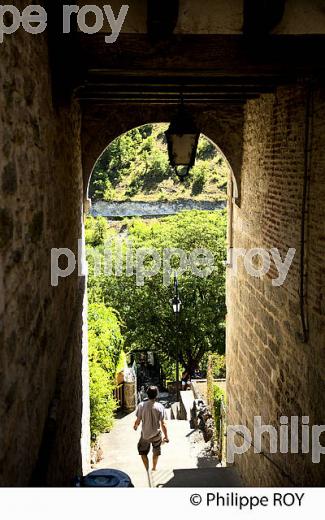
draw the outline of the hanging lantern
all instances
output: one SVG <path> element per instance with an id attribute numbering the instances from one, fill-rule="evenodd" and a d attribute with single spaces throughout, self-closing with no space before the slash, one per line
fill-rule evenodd
<path id="1" fill-rule="evenodd" d="M 176 174 L 182 182 L 188 175 L 193 165 L 194 167 L 200 133 L 198 130 L 192 115 L 185 107 L 182 102 L 177 113 L 171 122 L 169 128 L 166 132 L 166 136 L 168 147 L 169 160 L 171 165 L 175 170 Z"/>

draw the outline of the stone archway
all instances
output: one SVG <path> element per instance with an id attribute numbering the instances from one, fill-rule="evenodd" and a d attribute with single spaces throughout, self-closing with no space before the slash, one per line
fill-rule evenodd
<path id="1" fill-rule="evenodd" d="M 138 459 L 137 453 L 134 449 L 134 432 L 130 425 L 133 420 L 133 416 L 126 418 L 124 416 L 122 422 L 118 416 L 115 425 L 110 432 L 105 432 L 99 436 L 99 442 L 100 450 L 103 456 L 103 461 L 99 462 L 98 467 L 112 467 L 117 469 L 119 468 L 125 471 L 130 475 L 132 475 L 132 482 L 135 474 L 136 480 L 136 485 L 139 485 L 146 481 L 147 477 L 143 470 L 141 460 L 140 465 L 133 459 Z M 86 183 L 88 187 L 87 191 L 94 200 L 98 201 L 99 200 L 103 202 L 104 197 L 97 194 L 95 189 L 92 189 L 98 179 L 96 175 L 97 171 L 100 171 L 102 176 L 106 178 L 112 179 L 112 184 L 115 189 L 118 182 L 114 183 L 115 179 L 120 179 L 119 173 L 115 173 L 117 169 L 115 161 L 111 162 L 103 152 L 105 149 L 110 160 L 113 156 L 109 154 L 110 144 L 118 141 L 119 137 L 126 135 L 128 139 L 132 138 L 134 134 L 131 130 L 142 129 L 143 125 L 136 127 L 132 127 L 130 122 L 131 128 L 116 137 L 115 138 L 116 126 L 113 133 L 109 127 L 105 132 L 105 123 L 101 121 L 103 132 L 99 137 L 99 143 L 94 140 L 92 142 L 95 150 L 99 149 L 99 144 L 104 142 L 104 137 L 112 133 L 114 134 L 114 138 L 109 145 L 105 144 L 105 148 L 100 150 L 99 161 L 100 165 L 98 168 L 89 168 L 90 174 L 90 182 Z M 181 456 L 179 459 L 178 464 L 191 470 L 192 474 L 193 482 L 199 482 L 201 477 L 200 468 L 196 463 L 199 462 L 199 457 L 194 463 L 187 460 L 187 452 L 188 448 L 187 443 L 188 431 L 190 431 L 190 427 L 187 421 L 177 420 L 177 416 L 173 416 L 174 421 L 173 422 L 174 428 L 170 428 L 172 429 L 173 444 L 175 451 L 181 450 Z M 120 159 L 123 158 L 123 152 L 128 156 L 126 170 L 130 167 L 131 164 L 139 164 L 135 162 L 137 155 L 142 147 L 135 136 L 134 141 L 136 150 L 132 155 L 130 159 L 127 152 L 124 152 L 124 146 L 115 146 L 119 151 L 116 155 L 120 158 L 118 160 L 121 170 L 124 161 Z M 96 213 L 96 203 L 94 203 L 93 208 L 92 216 L 103 216 L 109 220 L 119 219 L 136 216 L 130 212 L 129 216 L 121 212 L 116 215 L 103 211 L 103 205 Z M 234 176 L 228 160 L 222 151 L 210 137 L 202 133 L 203 137 L 212 144 L 215 150 L 221 154 L 216 154 L 216 158 L 219 160 L 221 155 L 227 164 L 225 168 L 227 174 L 225 177 L 229 179 L 230 175 L 229 170 L 234 178 Z M 214 467 L 211 473 L 211 486 L 218 476 L 218 475 Z M 180 474 L 180 482 L 183 483 L 186 481 L 184 471 L 177 470 Z M 132 166 L 132 171 L 134 172 L 134 176 L 140 176 L 140 169 L 135 166 Z M 127 441 L 122 447 L 120 443 L 121 435 L 126 439 L 127 437 Z M 164 130 L 161 127 L 161 120 L 159 125 L 159 141 Z M 114 194 L 111 199 L 111 194 L 107 197 L 108 203 L 114 203 Z M 144 127 L 152 125 L 156 126 L 150 121 L 144 120 Z M 152 131 L 150 131 L 145 128 L 144 135 L 152 136 Z M 119 200 L 115 204 L 120 205 L 122 198 L 119 194 L 115 200 Z M 118 304 L 119 300 L 116 299 L 117 308 L 123 317 L 120 306 Z M 155 171 L 150 169 L 149 175 L 155 177 Z M 123 233 L 127 234 L 125 222 L 123 222 Z M 106 304 L 115 308 L 114 300 Z M 214 171 L 218 172 L 217 161 L 214 163 Z M 171 468 L 178 467 L 173 465 L 172 461 L 167 461 Z M 201 233 L 200 237 L 205 237 L 205 228 Z M 120 318 L 124 323 L 126 329 L 129 325 L 124 322 L 124 318 Z M 130 302 L 128 305 L 129 307 L 132 300 L 128 295 L 126 295 Z M 158 218 L 163 215 L 156 214 L 154 218 Z M 205 302 L 204 304 L 206 309 L 208 308 L 209 304 Z M 192 198 L 193 194 L 188 196 L 188 193 L 186 199 Z M 124 180 L 124 186 L 130 184 Z M 216 209 L 216 202 L 214 206 L 210 211 Z M 163 169 L 169 172 L 169 167 Z M 124 175 L 129 174 L 124 169 Z M 179 182 L 176 178 L 175 184 L 179 184 Z M 212 468 L 214 458 L 210 463 Z M 130 204 L 128 197 L 126 204 Z M 197 157 L 201 159 L 200 152 Z M 124 126 L 123 121 L 121 121 L 121 126 Z M 98 192 L 102 192 L 101 188 L 99 188 Z M 164 200 L 162 204 L 166 204 L 166 200 Z M 123 291 L 119 287 L 117 291 Z M 176 374 L 176 380 L 180 379 Z M 167 159 L 167 148 L 166 150 L 166 161 Z M 193 464 L 193 466 L 188 467 L 189 464 Z M 113 164 L 112 169 L 109 166 Z M 206 194 L 208 195 L 209 191 L 207 190 Z M 161 354 L 158 350 L 158 356 Z M 164 113 L 162 109 L 160 113 Z M 217 337 L 216 333 L 213 337 Z M 171 478 L 169 474 L 167 478 Z M 141 114 L 142 118 L 145 115 Z M 93 175 L 93 183 L 92 180 L 92 173 Z M 146 218 L 151 218 L 146 215 Z M 203 225 L 206 226 L 206 221 Z M 224 195 L 223 202 L 226 195 Z M 167 126 L 166 122 L 164 126 Z M 97 156 L 96 158 L 96 164 L 97 162 Z M 145 165 L 145 160 L 143 160 L 143 161 Z M 99 184 L 102 181 L 98 181 Z M 132 392 L 132 393 L 134 397 L 134 392 Z M 204 189 L 202 193 L 204 194 Z M 92 296 L 94 299 L 94 294 Z M 141 387 L 141 382 L 139 386 Z M 172 469 L 171 472 L 173 474 Z"/>
<path id="2" fill-rule="evenodd" d="M 82 128 L 82 153 L 84 180 L 84 198 L 87 199 L 88 185 L 95 162 L 109 144 L 120 135 L 136 127 L 153 122 L 170 120 L 175 111 L 175 107 L 169 106 L 148 104 L 143 106 L 128 105 L 124 104 L 99 107 L 86 106 L 84 110 Z M 203 111 L 195 105 L 190 108 L 197 120 L 198 125 L 202 133 L 214 143 L 222 153 L 230 165 L 237 183 L 238 193 L 238 200 L 240 200 L 240 175 L 242 163 L 243 151 L 242 139 L 243 137 L 244 111 L 242 106 L 205 107 Z"/>

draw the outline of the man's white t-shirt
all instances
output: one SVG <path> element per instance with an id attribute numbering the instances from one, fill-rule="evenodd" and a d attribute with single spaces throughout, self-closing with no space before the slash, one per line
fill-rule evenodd
<path id="1" fill-rule="evenodd" d="M 142 420 L 142 437 L 148 440 L 155 437 L 160 434 L 160 422 L 166 418 L 166 414 L 165 409 L 163 405 L 153 400 L 149 400 L 140 403 L 137 408 L 136 413 L 136 417 Z"/>

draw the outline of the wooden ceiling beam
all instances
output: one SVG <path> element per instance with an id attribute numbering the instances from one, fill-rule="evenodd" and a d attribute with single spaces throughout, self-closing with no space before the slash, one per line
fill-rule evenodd
<path id="1" fill-rule="evenodd" d="M 149 105 L 165 106 L 170 105 L 176 106 L 179 105 L 179 99 L 168 99 L 162 100 L 161 98 L 157 98 L 145 99 L 147 98 L 136 99 L 132 98 L 128 99 L 115 98 L 97 97 L 88 97 L 78 99 L 82 105 L 90 105 L 103 106 L 111 104 L 114 105 Z M 209 98 L 203 99 L 190 99 L 186 100 L 188 105 L 209 105 L 211 106 L 221 104 L 235 104 L 244 105 L 248 98 L 240 97 L 235 98 L 226 96 L 228 97 L 213 99 Z"/>
<path id="2" fill-rule="evenodd" d="M 77 34 L 78 46 L 84 75 L 91 71 L 101 71 L 108 74 L 111 70 L 138 73 L 156 76 L 163 73 L 173 74 L 186 73 L 194 77 L 198 74 L 216 74 L 220 77 L 259 76 L 266 75 L 276 77 L 324 72 L 325 68 L 325 63 L 322 58 L 325 54 L 325 35 L 305 36 L 271 36 L 253 44 L 243 36 L 237 35 L 173 35 L 165 44 L 153 45 L 145 35 L 122 34 L 115 44 L 109 45 L 103 43 L 103 34 L 95 35 Z"/>

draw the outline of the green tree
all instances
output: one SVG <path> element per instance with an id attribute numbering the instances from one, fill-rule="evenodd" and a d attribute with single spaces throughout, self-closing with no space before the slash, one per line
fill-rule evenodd
<path id="1" fill-rule="evenodd" d="M 107 220 L 103 217 L 98 217 L 96 218 L 92 217 L 88 217 L 86 221 L 85 230 L 86 244 L 90 246 L 95 247 L 103 245 L 105 241 L 112 233 L 110 230 Z"/>
<path id="2" fill-rule="evenodd" d="M 215 270 L 207 277 L 196 276 L 188 269 L 179 278 L 180 293 L 183 306 L 177 321 L 173 314 L 170 303 L 173 293 L 173 287 L 162 284 L 163 275 L 162 268 L 155 276 L 148 278 L 144 286 L 137 286 L 135 275 L 127 276 L 124 271 L 120 277 L 102 275 L 90 281 L 93 297 L 100 295 L 105 305 L 117 308 L 125 325 L 125 342 L 128 349 L 154 350 L 163 358 L 173 362 L 177 355 L 182 366 L 193 372 L 198 366 L 207 351 L 224 353 L 225 343 L 225 270 L 226 248 L 226 212 L 206 212 L 192 211 L 161 219 L 148 222 L 137 219 L 127 221 L 128 238 L 132 240 L 133 256 L 141 248 L 155 248 L 162 256 L 166 248 L 181 248 L 189 253 L 197 248 L 206 248 L 213 254 Z M 172 267 L 176 269 L 180 266 L 176 256 L 172 261 Z M 147 265 L 151 264 L 148 257 Z"/>
<path id="3" fill-rule="evenodd" d="M 98 434 L 108 430 L 112 427 L 117 404 L 113 396 L 113 391 L 116 385 L 115 380 L 115 376 L 122 350 L 123 344 L 119 320 L 113 309 L 106 307 L 104 303 L 93 303 L 89 305 L 88 316 L 89 361 L 90 379 L 90 424 L 92 439 L 96 438 Z"/>

